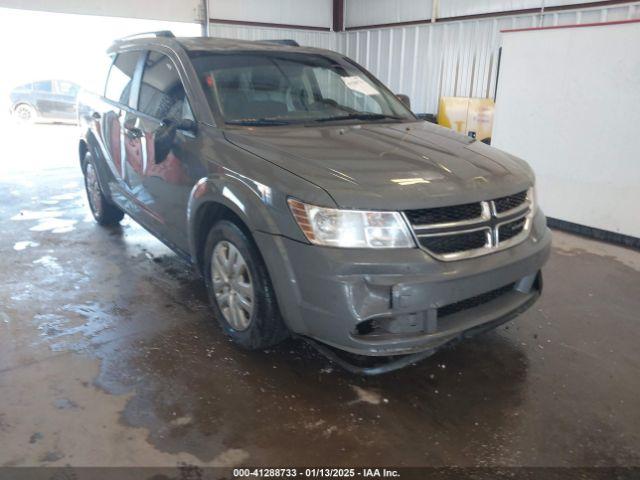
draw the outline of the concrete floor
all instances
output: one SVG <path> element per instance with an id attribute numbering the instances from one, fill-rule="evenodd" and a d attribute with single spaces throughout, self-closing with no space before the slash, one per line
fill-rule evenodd
<path id="1" fill-rule="evenodd" d="M 640 350 L 640 253 L 555 232 L 553 256 L 545 270 L 545 293 L 533 309 L 498 330 L 444 351 L 414 367 L 380 377 L 362 378 L 345 373 L 293 340 L 272 351 L 247 353 L 230 345 L 212 319 L 201 282 L 175 255 L 135 224 L 125 219 L 121 228 L 103 229 L 93 223 L 86 206 L 75 152 L 76 128 L 43 125 L 9 130 L 9 149 L 0 162 L 0 451 L 0 465 L 176 465 L 177 461 L 205 465 L 324 465 L 595 466 L 640 465 Z"/>

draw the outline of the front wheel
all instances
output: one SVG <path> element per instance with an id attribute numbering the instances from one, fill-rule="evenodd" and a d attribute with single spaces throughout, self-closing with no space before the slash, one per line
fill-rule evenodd
<path id="1" fill-rule="evenodd" d="M 209 233 L 205 248 L 205 280 L 211 304 L 218 321 L 225 332 L 236 343 L 244 348 L 252 350 L 270 347 L 284 340 L 288 335 L 288 331 L 281 317 L 271 282 L 266 267 L 254 242 L 235 224 L 225 219 L 214 225 Z"/>
<path id="2" fill-rule="evenodd" d="M 88 153 L 85 162 L 85 169 L 84 173 L 85 187 L 90 208 L 93 216 L 97 223 L 104 226 L 114 225 L 120 222 L 124 216 L 124 212 L 108 201 L 101 189 L 98 179 L 97 172 L 91 156 Z"/>

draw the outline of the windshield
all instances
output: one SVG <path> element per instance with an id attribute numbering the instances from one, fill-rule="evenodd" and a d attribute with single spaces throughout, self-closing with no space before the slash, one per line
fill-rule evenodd
<path id="1" fill-rule="evenodd" d="M 215 53 L 207 52 L 190 52 L 191 58 L 212 109 L 220 111 L 226 123 L 242 125 L 280 125 L 298 123 L 311 123 L 353 121 L 365 122 L 415 120 L 413 114 L 392 94 L 377 81 L 347 59 L 319 54 L 280 52 Z"/>

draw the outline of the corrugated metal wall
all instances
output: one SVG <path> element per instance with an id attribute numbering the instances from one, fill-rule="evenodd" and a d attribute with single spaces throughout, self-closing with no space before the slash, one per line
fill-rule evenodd
<path id="1" fill-rule="evenodd" d="M 443 18 L 479 14 L 500 12 L 505 11 L 547 7 L 568 5 L 572 5 L 591 2 L 595 0 L 440 0 L 437 13 L 438 17 Z M 399 0 L 412 2 L 416 0 Z"/>
<path id="2" fill-rule="evenodd" d="M 509 11 L 537 8 L 538 9 L 559 6 L 587 3 L 594 0 L 345 0 L 345 24 L 346 28 L 390 23 L 426 20 L 430 19 L 434 14 L 436 18 L 444 18 Z"/>
<path id="3" fill-rule="evenodd" d="M 329 28 L 332 23 L 332 0 L 208 0 L 210 18 L 230 20 L 251 21 L 267 23 L 290 24 Z"/>
<path id="4" fill-rule="evenodd" d="M 428 19 L 432 17 L 433 0 L 346 0 L 345 5 L 345 28 L 353 27 L 365 25 L 370 25 Z"/>
<path id="5" fill-rule="evenodd" d="M 291 39 L 295 40 L 301 45 L 327 49 L 336 51 L 338 48 L 338 34 L 331 32 L 327 32 L 307 30 L 276 28 L 267 28 L 236 25 L 216 24 L 212 23 L 210 26 L 210 35 L 214 37 L 231 38 L 245 40 Z"/>
<path id="6" fill-rule="evenodd" d="M 211 24 L 211 36 L 254 40 L 274 38 L 292 38 L 304 45 L 339 51 L 355 60 L 376 75 L 395 92 L 408 94 L 412 101 L 412 109 L 418 113 L 436 113 L 439 96 L 493 97 L 495 89 L 500 31 L 506 29 L 612 21 L 640 18 L 640 1 L 632 4 L 602 8 L 592 8 L 553 13 L 535 14 L 417 25 L 413 26 L 351 31 L 338 33 Z M 524 4 L 528 0 L 519 0 Z"/>
<path id="7" fill-rule="evenodd" d="M 362 65 L 376 75 L 394 92 L 408 94 L 411 98 L 413 111 L 421 113 L 436 113 L 439 96 L 463 96 L 492 98 L 495 90 L 500 31 L 506 29 L 599 22 L 640 18 L 640 3 L 604 8 L 597 8 L 533 15 L 528 15 L 428 24 L 413 26 L 351 31 L 338 35 L 337 49 Z"/>

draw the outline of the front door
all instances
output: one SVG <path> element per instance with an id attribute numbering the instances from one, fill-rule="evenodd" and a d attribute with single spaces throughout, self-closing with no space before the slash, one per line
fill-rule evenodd
<path id="1" fill-rule="evenodd" d="M 183 128 L 186 124 L 195 125 L 195 119 L 179 72 L 173 60 L 163 53 L 152 51 L 147 56 L 142 75 L 135 118 L 127 116 L 124 129 L 137 138 L 134 149 L 133 142 L 127 152 L 127 163 L 132 167 L 131 188 L 136 200 L 142 207 L 145 220 L 166 242 L 183 251 L 188 251 L 187 209 L 190 192 L 196 181 L 205 174 L 202 165 L 197 131 L 192 128 Z"/>
<path id="2" fill-rule="evenodd" d="M 56 102 L 57 98 L 53 88 L 53 82 L 49 80 L 34 82 L 33 85 L 34 102 L 37 110 L 42 118 L 52 119 L 57 118 L 58 107 Z"/>

